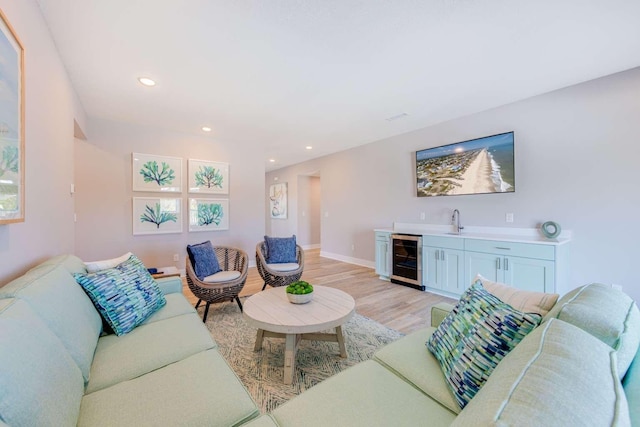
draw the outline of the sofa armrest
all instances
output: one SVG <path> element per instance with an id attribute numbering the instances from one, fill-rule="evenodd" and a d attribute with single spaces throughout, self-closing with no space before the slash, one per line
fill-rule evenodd
<path id="1" fill-rule="evenodd" d="M 431 311 L 431 327 L 437 327 L 444 319 L 454 307 L 454 305 L 442 302 L 432 306 Z"/>
<path id="2" fill-rule="evenodd" d="M 165 295 L 173 293 L 182 293 L 183 286 L 181 277 L 174 276 L 172 277 L 168 277 L 155 279 L 160 289 Z"/>

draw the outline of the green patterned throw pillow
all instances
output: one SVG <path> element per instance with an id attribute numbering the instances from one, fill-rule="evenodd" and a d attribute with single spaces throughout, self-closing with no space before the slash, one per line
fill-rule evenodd
<path id="1" fill-rule="evenodd" d="M 426 343 L 428 348 L 440 363 L 447 382 L 462 409 L 469 402 L 485 383 L 498 363 L 530 332 L 543 320 L 540 315 L 520 312 L 491 294 L 484 289 L 480 281 L 476 281 L 461 297 L 457 305 L 444 320 Z"/>
<path id="2" fill-rule="evenodd" d="M 74 274 L 75 278 L 88 295 L 104 319 L 118 336 L 123 335 L 129 332 L 166 304 L 166 300 L 162 292 L 143 264 L 134 254 L 129 259 L 114 268 L 99 271 L 95 273 L 83 274 Z"/>

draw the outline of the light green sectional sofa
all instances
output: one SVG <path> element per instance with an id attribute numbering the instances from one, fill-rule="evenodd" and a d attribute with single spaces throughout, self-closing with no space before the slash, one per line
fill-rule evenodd
<path id="1" fill-rule="evenodd" d="M 498 365 L 482 389 L 461 412 L 448 387 L 438 363 L 424 345 L 435 328 L 421 329 L 379 350 L 373 360 L 363 362 L 319 384 L 270 413 L 261 416 L 254 402 L 217 350 L 214 341 L 181 292 L 181 281 L 171 278 L 158 280 L 168 304 L 127 336 L 101 335 L 101 318 L 71 273 L 85 272 L 84 265 L 76 256 L 60 256 L 45 262 L 0 289 L 0 425 L 21 425 L 142 426 L 146 425 L 267 426 L 574 426 L 640 425 L 640 313 L 632 300 L 621 292 L 596 284 L 579 288 L 561 298 L 539 327 L 524 338 Z M 432 325 L 438 325 L 452 307 L 440 304 L 432 310 Z"/>
<path id="2" fill-rule="evenodd" d="M 182 295 L 182 284 L 179 278 L 159 279 L 158 283 L 166 298 L 166 305 L 130 333 L 122 336 L 110 335 L 101 336 L 102 320 L 91 301 L 73 278 L 72 273 L 86 273 L 84 263 L 76 256 L 60 256 L 43 263 L 0 289 L 0 425 L 21 426 L 146 426 L 175 425 L 230 426 L 239 425 L 259 415 L 259 410 L 242 384 L 216 349 L 216 344 L 193 308 Z"/>

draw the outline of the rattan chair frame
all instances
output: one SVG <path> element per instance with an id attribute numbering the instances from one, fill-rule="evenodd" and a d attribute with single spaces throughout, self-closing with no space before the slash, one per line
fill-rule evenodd
<path id="1" fill-rule="evenodd" d="M 266 246 L 264 241 L 258 243 L 256 246 L 256 265 L 259 273 L 264 282 L 263 291 L 267 285 L 274 287 L 287 286 L 296 281 L 300 280 L 304 269 L 304 250 L 298 245 L 296 245 L 296 258 L 299 268 L 291 271 L 276 271 L 270 268 L 269 267 L 266 261 Z"/>
<path id="2" fill-rule="evenodd" d="M 245 284 L 248 273 L 248 256 L 246 252 L 240 249 L 236 248 L 221 246 L 215 246 L 214 250 L 222 271 L 239 271 L 241 274 L 237 279 L 216 283 L 205 282 L 198 279 L 193 268 L 189 256 L 186 257 L 186 278 L 188 286 L 192 293 L 199 299 L 195 307 L 197 309 L 202 301 L 206 302 L 203 318 L 204 323 L 207 317 L 210 304 L 227 301 L 236 301 L 241 311 L 244 310 L 238 296 Z"/>

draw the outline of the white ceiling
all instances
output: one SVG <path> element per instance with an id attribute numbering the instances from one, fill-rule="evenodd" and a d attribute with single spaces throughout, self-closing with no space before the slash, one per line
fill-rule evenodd
<path id="1" fill-rule="evenodd" d="M 135 123 L 166 129 L 202 134 L 202 125 L 212 126 L 211 139 L 243 145 L 264 155 L 266 171 L 349 148 L 627 69 L 640 66 L 640 0 L 250 0 L 38 0 L 63 61 L 88 116 Z M 139 85 L 138 76 L 150 76 L 159 83 L 152 89 Z M 398 121 L 385 120 L 402 113 L 409 114 Z"/>

